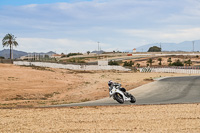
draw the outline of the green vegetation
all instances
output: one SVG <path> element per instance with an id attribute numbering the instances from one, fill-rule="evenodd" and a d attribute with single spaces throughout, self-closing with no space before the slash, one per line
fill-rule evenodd
<path id="1" fill-rule="evenodd" d="M 131 61 L 129 62 L 125 61 L 123 65 L 124 66 L 128 66 L 132 67 L 134 64 L 135 63 Z"/>
<path id="2" fill-rule="evenodd" d="M 120 64 L 116 61 L 112 61 L 112 60 L 108 62 L 108 65 L 118 65 Z"/>
<path id="3" fill-rule="evenodd" d="M 189 60 L 188 60 L 184 62 L 187 67 L 187 65 L 191 66 L 192 62 L 190 58 Z"/>
<path id="4" fill-rule="evenodd" d="M 6 59 L 4 57 L 0 56 L 0 59 Z"/>
<path id="5" fill-rule="evenodd" d="M 78 55 L 84 55 L 81 53 L 71 53 L 67 54 L 67 57 Z"/>
<path id="6" fill-rule="evenodd" d="M 184 66 L 184 65 L 179 59 L 177 60 L 171 64 L 173 65 L 171 66 Z"/>
<path id="7" fill-rule="evenodd" d="M 167 62 L 169 62 L 169 64 L 167 65 L 171 66 L 172 65 L 172 61 L 171 58 L 172 57 L 168 58 Z"/>
<path id="8" fill-rule="evenodd" d="M 135 65 L 138 67 L 140 67 L 140 64 L 138 63 Z"/>
<path id="9" fill-rule="evenodd" d="M 149 63 L 151 67 L 153 65 L 151 64 L 155 62 L 151 59 L 153 58 L 149 58 L 147 61 L 147 66 L 150 66 L 148 65 Z"/>
<path id="10" fill-rule="evenodd" d="M 88 56 L 90 53 L 90 51 L 87 51 Z"/>
<path id="11" fill-rule="evenodd" d="M 148 51 L 149 52 L 161 52 L 161 48 L 160 48 L 156 46 L 152 46 L 154 47 L 150 47 Z"/>
<path id="12" fill-rule="evenodd" d="M 12 46 L 18 46 L 18 44 L 16 40 L 15 41 L 16 37 L 13 37 L 15 36 L 11 34 L 7 34 L 3 39 L 2 42 L 3 47 L 6 47 L 4 46 L 9 47 L 10 47 L 10 58 L 11 60 L 12 50 Z"/>
<path id="13" fill-rule="evenodd" d="M 159 63 L 158 64 L 158 65 L 162 65 L 162 58 L 158 58 Z"/>

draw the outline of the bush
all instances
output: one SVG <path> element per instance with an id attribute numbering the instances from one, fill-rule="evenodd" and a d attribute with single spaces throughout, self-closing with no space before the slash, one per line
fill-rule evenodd
<path id="1" fill-rule="evenodd" d="M 184 66 L 184 64 L 178 59 L 177 61 L 172 63 L 171 65 L 174 66 Z"/>
<path id="2" fill-rule="evenodd" d="M 67 57 L 78 55 L 84 55 L 81 53 L 71 53 L 67 54 Z"/>
<path id="3" fill-rule="evenodd" d="M 0 59 L 6 59 L 4 57 L 0 56 Z"/>
<path id="4" fill-rule="evenodd" d="M 108 62 L 108 65 L 118 65 L 120 64 L 116 61 L 112 61 L 112 60 Z"/>
<path id="5" fill-rule="evenodd" d="M 133 64 L 134 66 L 134 62 L 130 61 L 130 62 L 125 61 L 123 65 L 124 66 L 128 66 L 132 67 Z"/>

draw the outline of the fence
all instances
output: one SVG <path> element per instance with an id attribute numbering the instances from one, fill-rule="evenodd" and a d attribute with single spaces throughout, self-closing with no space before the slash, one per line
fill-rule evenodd
<path id="1" fill-rule="evenodd" d="M 130 69 L 125 68 L 121 66 L 106 66 L 90 65 L 80 65 L 64 64 L 53 63 L 39 62 L 35 62 L 19 61 L 14 61 L 13 64 L 18 65 L 33 66 L 47 67 L 54 68 L 72 69 L 73 70 L 113 70 L 126 71 L 130 71 Z"/>
<path id="2" fill-rule="evenodd" d="M 199 67 L 175 67 L 161 68 L 154 68 L 146 67 L 144 68 L 138 68 L 140 72 L 153 72 L 168 73 L 179 73 L 194 74 L 200 74 L 200 70 Z"/>
<path id="3" fill-rule="evenodd" d="M 13 60 L 9 59 L 0 59 L 0 63 L 13 64 Z"/>

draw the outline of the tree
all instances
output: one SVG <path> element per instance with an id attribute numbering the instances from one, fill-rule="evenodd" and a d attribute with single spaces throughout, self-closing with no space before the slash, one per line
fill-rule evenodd
<path id="1" fill-rule="evenodd" d="M 63 53 L 61 53 L 61 58 L 65 57 L 67 56 Z"/>
<path id="2" fill-rule="evenodd" d="M 88 56 L 90 53 L 90 51 L 87 51 Z"/>
<path id="3" fill-rule="evenodd" d="M 140 67 L 140 64 L 139 63 L 135 64 L 138 66 L 136 67 Z"/>
<path id="4" fill-rule="evenodd" d="M 6 47 L 10 47 L 10 58 L 11 60 L 12 51 L 13 50 L 11 50 L 13 45 L 16 46 L 18 46 L 18 44 L 15 39 L 17 38 L 13 36 L 15 35 L 9 34 L 8 34 L 3 38 L 2 43 L 3 47 L 8 46 Z"/>
<path id="5" fill-rule="evenodd" d="M 150 47 L 148 51 L 149 52 L 161 52 L 161 48 L 160 48 L 156 46 L 152 46 L 154 47 Z"/>
<path id="6" fill-rule="evenodd" d="M 167 62 L 169 62 L 169 64 L 167 65 L 171 66 L 172 65 L 172 61 L 171 58 L 172 57 L 168 58 Z"/>
<path id="7" fill-rule="evenodd" d="M 162 65 L 161 61 L 162 63 L 162 58 L 158 58 L 159 63 L 157 64 Z"/>
<path id="8" fill-rule="evenodd" d="M 191 59 L 188 60 L 184 62 L 187 66 L 187 63 L 190 67 L 192 63 Z"/>
<path id="9" fill-rule="evenodd" d="M 153 65 L 151 64 L 155 62 L 151 59 L 153 58 L 149 58 L 147 61 L 148 65 L 149 63 L 151 67 Z"/>

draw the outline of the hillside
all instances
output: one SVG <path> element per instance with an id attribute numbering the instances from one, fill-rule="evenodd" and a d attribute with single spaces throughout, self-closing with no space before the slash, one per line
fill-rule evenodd
<path id="1" fill-rule="evenodd" d="M 31 53 L 29 53 L 22 51 L 13 50 L 13 58 L 16 59 L 22 57 L 20 56 L 25 56 L 29 54 L 37 54 L 44 55 L 48 55 L 57 54 L 54 52 L 50 51 L 46 53 L 40 52 L 42 53 L 35 53 L 37 52 Z M 0 56 L 1 56 L 7 59 L 8 58 L 10 58 L 10 50 L 9 49 L 5 49 L 1 51 L 0 52 Z"/>
<path id="2" fill-rule="evenodd" d="M 161 44 L 162 51 L 185 51 L 189 52 L 193 51 L 193 41 L 183 41 L 185 42 L 177 43 L 156 43 L 144 45 L 136 48 L 137 52 L 147 52 L 149 48 L 153 46 L 158 46 L 159 48 Z M 195 40 L 194 47 L 194 51 L 200 51 L 200 40 Z"/>
<path id="3" fill-rule="evenodd" d="M 21 51 L 13 50 L 13 58 L 15 59 L 20 57 L 23 56 L 27 55 L 29 53 Z M 0 52 L 0 56 L 7 58 L 5 59 L 10 58 L 10 50 L 9 49 L 5 49 L 1 51 Z"/>

